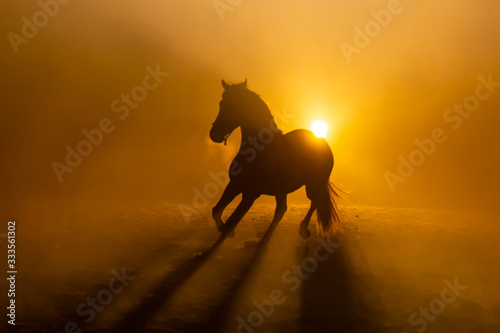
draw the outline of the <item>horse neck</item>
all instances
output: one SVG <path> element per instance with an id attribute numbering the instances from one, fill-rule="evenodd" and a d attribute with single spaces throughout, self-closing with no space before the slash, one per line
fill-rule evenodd
<path id="1" fill-rule="evenodd" d="M 249 116 L 243 117 L 248 119 L 241 125 L 242 139 L 242 143 L 250 137 L 254 137 L 259 135 L 266 135 L 261 133 L 265 131 L 271 131 L 275 134 L 281 134 L 281 131 L 277 127 L 273 116 L 267 105 L 263 101 L 259 99 L 260 100 L 253 100 L 252 102 L 245 105 L 242 110 Z"/>
<path id="2" fill-rule="evenodd" d="M 283 133 L 277 127 L 273 116 L 271 114 L 268 118 L 259 120 L 254 122 L 250 124 L 245 124 L 241 125 L 242 143 L 252 137 L 269 136 L 270 132 L 274 135 L 280 135 Z"/>
<path id="3" fill-rule="evenodd" d="M 242 142 L 246 139 L 250 137 L 253 137 L 258 136 L 259 133 L 263 131 L 265 131 L 266 126 L 255 126 L 243 125 L 242 127 L 241 125 L 242 141 Z"/>

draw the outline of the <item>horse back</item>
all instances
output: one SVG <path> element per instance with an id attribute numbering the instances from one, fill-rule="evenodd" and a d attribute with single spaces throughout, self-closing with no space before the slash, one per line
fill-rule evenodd
<path id="1" fill-rule="evenodd" d="M 308 183 L 313 182 L 317 179 L 328 179 L 333 167 L 333 154 L 326 140 L 316 137 L 310 130 L 298 129 L 285 134 L 275 135 L 272 141 L 260 146 L 242 145 L 230 169 L 240 171 L 236 174 L 230 175 L 232 181 L 239 183 L 245 188 L 251 188 L 257 193 L 275 195 L 279 193 L 290 193 Z"/>

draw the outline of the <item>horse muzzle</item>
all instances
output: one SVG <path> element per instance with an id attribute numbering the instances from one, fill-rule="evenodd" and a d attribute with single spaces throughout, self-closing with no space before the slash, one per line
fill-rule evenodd
<path id="1" fill-rule="evenodd" d="M 215 133 L 213 129 L 211 129 L 209 134 L 210 138 L 213 142 L 220 143 L 222 143 L 224 141 L 225 137 L 217 133 Z"/>

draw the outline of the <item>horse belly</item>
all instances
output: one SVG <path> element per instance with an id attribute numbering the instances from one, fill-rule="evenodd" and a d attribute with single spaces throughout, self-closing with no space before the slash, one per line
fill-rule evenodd
<path id="1" fill-rule="evenodd" d="M 270 144 L 251 161 L 245 159 L 243 155 L 237 155 L 235 160 L 241 168 L 241 172 L 230 180 L 240 183 L 241 189 L 259 194 L 276 195 L 290 193 L 311 182 L 322 182 L 327 181 L 333 166 L 333 156 L 326 141 L 317 138 L 308 130 L 296 130 L 285 135 Z"/>
<path id="2" fill-rule="evenodd" d="M 263 178 L 259 181 L 259 185 L 263 194 L 274 195 L 290 193 L 295 191 L 306 184 L 308 177 L 308 173 L 302 168 L 297 168 L 295 163 L 290 163 L 289 159 L 284 160 L 275 160 L 264 174 L 260 176 Z"/>
<path id="3" fill-rule="evenodd" d="M 305 184 L 302 180 L 287 179 L 273 178 L 262 184 L 261 190 L 262 194 L 272 195 L 287 194 L 293 192 L 297 190 Z"/>

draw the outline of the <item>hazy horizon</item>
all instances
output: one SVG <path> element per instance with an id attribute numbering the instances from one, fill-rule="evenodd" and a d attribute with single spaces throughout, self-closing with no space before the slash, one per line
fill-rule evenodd
<path id="1" fill-rule="evenodd" d="M 2 119 L 0 126 L 1 134 L 3 203 L 27 206 L 34 201 L 83 200 L 192 202 L 195 189 L 201 189 L 212 180 L 209 173 L 225 171 L 239 144 L 239 132 L 230 136 L 227 146 L 210 142 L 208 132 L 217 114 L 222 91 L 220 81 L 239 82 L 248 79 L 249 88 L 260 95 L 277 116 L 279 124 L 284 131 L 309 127 L 311 120 L 321 119 L 329 124 L 328 140 L 336 157 L 332 180 L 350 193 L 348 204 L 466 209 L 498 209 L 500 163 L 498 145 L 500 141 L 500 86 L 459 124 L 444 117 L 448 109 L 474 95 L 482 77 L 500 83 L 499 4 L 489 1 L 470 3 L 401 1 L 397 14 L 392 14 L 366 46 L 346 58 L 341 48 L 342 42 L 355 46 L 356 27 L 363 28 L 392 1 L 331 2 L 279 1 L 245 1 L 224 13 L 222 22 L 212 1 L 192 2 L 152 1 L 145 5 L 136 1 L 81 2 L 71 1 L 64 5 L 27 42 L 17 45 L 17 54 L 8 36 L 10 32 L 21 36 L 25 17 L 30 21 L 41 8 L 38 3 L 22 4 L 13 2 L 0 6 L 4 16 L 0 26 L 4 34 L 1 57 Z M 96 129 L 104 118 L 111 119 L 114 129 L 69 173 L 64 173 L 60 182 L 53 168 L 53 162 L 65 163 L 67 145 L 74 149 L 85 137 L 82 131 Z M 418 147 L 414 141 L 430 139 L 435 128 L 442 128 L 447 138 L 402 182 L 395 183 L 393 192 L 386 179 L 386 171 L 397 175 L 400 155 L 407 159 Z M 166 73 L 156 87 L 147 91 L 147 97 L 128 113 L 113 111 L 113 102 L 143 83 L 144 76 L 157 68 Z M 298 194 L 292 200 L 302 201 Z M 114 107 L 127 105 L 121 101 Z"/>

